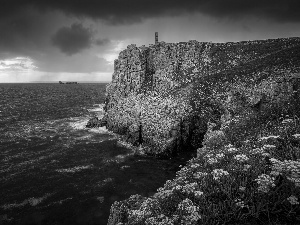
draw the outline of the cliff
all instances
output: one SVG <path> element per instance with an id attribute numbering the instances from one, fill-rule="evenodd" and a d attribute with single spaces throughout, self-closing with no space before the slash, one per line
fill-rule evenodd
<path id="1" fill-rule="evenodd" d="M 136 195 L 112 205 L 108 224 L 145 224 L 149 225 L 170 224 L 300 224 L 300 97 L 300 38 L 290 38 L 271 40 L 219 44 L 194 42 L 171 44 L 160 43 L 154 46 L 139 48 L 132 45 L 122 52 L 116 61 L 113 79 L 107 90 L 107 116 L 111 129 L 128 135 L 133 134 L 132 140 L 144 141 L 143 145 L 154 146 L 151 153 L 155 154 L 168 153 L 186 146 L 197 149 L 197 157 L 190 160 L 187 165 L 178 171 L 175 179 L 167 181 L 154 195 L 148 198 Z M 131 85 L 133 80 L 138 81 L 138 86 Z M 143 134 L 137 137 L 136 133 Z"/>
<path id="2" fill-rule="evenodd" d="M 193 41 L 177 43 L 168 43 L 160 42 L 155 45 L 138 47 L 131 45 L 121 52 L 115 61 L 112 82 L 107 86 L 106 113 L 105 117 L 108 129 L 124 135 L 126 140 L 136 145 L 142 144 L 144 153 L 158 155 L 166 155 L 184 149 L 196 149 L 202 146 L 202 140 L 207 129 L 208 120 L 217 124 L 223 116 L 230 116 L 227 106 L 227 101 L 230 96 L 234 95 L 233 90 L 244 87 L 248 89 L 248 106 L 258 104 L 260 99 L 267 97 L 256 87 L 276 82 L 283 77 L 299 72 L 300 64 L 299 38 L 280 39 L 231 43 L 208 43 Z"/>

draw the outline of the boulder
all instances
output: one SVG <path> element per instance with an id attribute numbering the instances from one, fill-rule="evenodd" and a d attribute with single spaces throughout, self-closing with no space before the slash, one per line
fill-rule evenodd
<path id="1" fill-rule="evenodd" d="M 89 128 L 99 127 L 100 125 L 100 119 L 99 121 L 98 117 L 94 117 L 90 119 L 87 124 L 86 127 Z"/>

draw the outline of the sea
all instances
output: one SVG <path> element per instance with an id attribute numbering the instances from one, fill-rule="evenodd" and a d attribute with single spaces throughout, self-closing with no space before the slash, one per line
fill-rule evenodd
<path id="1" fill-rule="evenodd" d="M 12 83 L 10 84 L 0 84 L 0 224 L 74 224 L 107 224 L 111 205 L 116 201 L 121 201 L 135 194 L 139 194 L 146 197 L 152 196 L 166 181 L 174 178 L 177 171 L 192 157 L 192 153 L 185 153 L 169 159 L 158 159 L 153 157 L 136 155 L 132 146 L 117 135 L 109 131 L 104 127 L 90 129 L 85 127 L 89 119 L 96 116 L 100 118 L 104 115 L 103 106 L 106 84 L 100 83 L 61 84 L 49 83 Z"/>

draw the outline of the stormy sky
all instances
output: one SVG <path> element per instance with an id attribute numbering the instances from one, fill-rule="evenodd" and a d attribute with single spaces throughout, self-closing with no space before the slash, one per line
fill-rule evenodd
<path id="1" fill-rule="evenodd" d="M 113 70 L 113 61 L 126 46 L 133 43 L 139 46 L 154 43 L 154 32 L 159 31 L 159 41 L 172 42 L 178 42 L 190 40 L 220 42 L 289 37 L 300 37 L 300 0 L 294 0 L 159 0 L 58 0 L 0 0 L 0 83 L 4 82 L 63 81 L 110 81 Z"/>

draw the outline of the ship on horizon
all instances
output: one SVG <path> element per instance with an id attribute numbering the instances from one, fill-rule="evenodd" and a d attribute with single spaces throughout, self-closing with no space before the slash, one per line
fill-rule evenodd
<path id="1" fill-rule="evenodd" d="M 68 82 L 64 83 L 61 81 L 59 81 L 59 84 L 78 84 L 78 82 Z"/>

